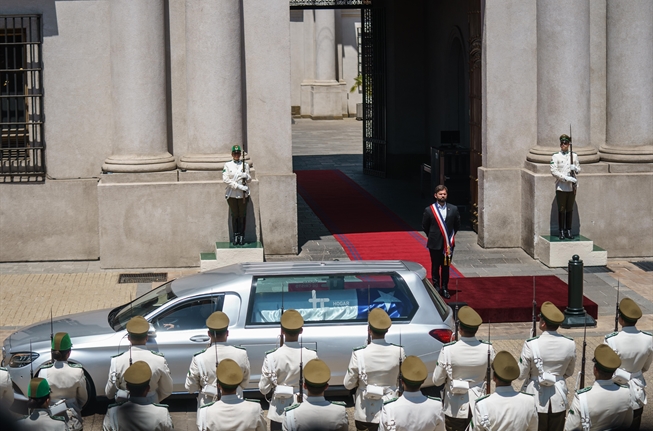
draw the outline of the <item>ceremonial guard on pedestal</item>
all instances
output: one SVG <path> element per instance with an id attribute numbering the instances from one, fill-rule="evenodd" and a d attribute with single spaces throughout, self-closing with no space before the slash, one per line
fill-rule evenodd
<path id="1" fill-rule="evenodd" d="M 572 230 L 573 210 L 576 196 L 577 180 L 576 175 L 581 170 L 577 154 L 571 151 L 571 138 L 565 134 L 560 136 L 560 152 L 553 154 L 550 164 L 550 169 L 552 174 L 556 179 L 556 199 L 558 211 L 559 240 L 573 239 Z"/>
<path id="2" fill-rule="evenodd" d="M 225 195 L 230 211 L 233 233 L 233 245 L 244 245 L 246 222 L 247 203 L 250 192 L 248 184 L 251 180 L 249 164 L 241 159 L 242 153 L 240 145 L 234 145 L 232 148 L 232 156 L 233 160 L 225 163 L 222 173 L 223 181 L 227 186 L 225 191 Z"/>

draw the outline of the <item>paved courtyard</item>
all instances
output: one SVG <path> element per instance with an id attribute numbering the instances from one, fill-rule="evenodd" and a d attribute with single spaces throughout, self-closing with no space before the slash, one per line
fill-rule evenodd
<path id="1" fill-rule="evenodd" d="M 118 284 L 119 271 L 103 271 L 97 261 L 78 262 L 0 263 L 0 341 L 21 326 L 49 318 L 51 310 L 54 316 L 120 305 L 154 287 L 152 283 Z M 412 180 L 390 180 L 362 175 L 361 123 L 351 119 L 339 121 L 315 121 L 299 119 L 293 125 L 294 170 L 317 169 L 340 169 L 419 232 L 422 211 L 431 201 L 420 196 L 418 173 L 412 174 Z M 591 360 L 594 348 L 603 341 L 603 335 L 613 331 L 615 301 L 619 282 L 621 297 L 629 296 L 640 305 L 645 314 L 637 327 L 650 331 L 653 327 L 653 272 L 645 272 L 628 260 L 610 258 L 607 267 L 612 272 L 584 273 L 584 294 L 599 305 L 598 327 L 587 329 L 587 386 L 593 383 Z M 551 269 L 534 260 L 521 249 L 484 249 L 477 245 L 477 235 L 469 228 L 457 234 L 454 265 L 466 277 L 524 275 L 556 275 L 566 281 L 567 275 L 565 269 Z M 348 259 L 343 249 L 302 199 L 298 196 L 298 231 L 300 252 L 298 256 L 276 256 L 268 260 L 319 260 Z M 517 357 L 530 330 L 530 323 L 492 324 L 492 337 L 496 351 L 507 350 Z M 176 430 L 195 430 L 195 400 L 171 400 L 170 405 Z M 85 418 L 85 430 L 100 430 L 105 406 L 100 406 L 96 414 Z M 578 351 L 577 373 L 580 369 L 582 329 L 561 331 L 576 339 Z M 198 272 L 198 268 L 167 269 L 169 279 Z M 649 406 L 645 409 L 642 430 L 653 430 L 653 409 Z M 648 382 L 653 382 L 653 369 L 644 374 Z M 575 376 L 567 380 L 570 387 L 575 385 Z M 349 407 L 350 421 L 354 410 Z M 515 382 L 518 388 L 522 382 Z"/>

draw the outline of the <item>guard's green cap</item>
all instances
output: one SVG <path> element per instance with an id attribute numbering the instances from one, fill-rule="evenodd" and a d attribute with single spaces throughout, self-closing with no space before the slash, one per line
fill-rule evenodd
<path id="1" fill-rule="evenodd" d="M 152 376 L 151 368 L 146 362 L 142 361 L 137 361 L 130 366 L 124 373 L 124 380 L 129 384 L 138 386 L 147 384 L 150 380 Z"/>
<path id="2" fill-rule="evenodd" d="M 392 322 L 386 311 L 382 309 L 378 308 L 374 308 L 369 312 L 368 319 L 368 323 L 371 329 L 376 332 L 385 332 L 389 329 L 392 324 Z"/>
<path id="3" fill-rule="evenodd" d="M 280 322 L 282 328 L 289 331 L 297 331 L 303 327 L 304 320 L 300 313 L 294 309 L 290 309 L 285 311 L 281 317 Z"/>
<path id="4" fill-rule="evenodd" d="M 428 372 L 426 366 L 420 358 L 416 356 L 407 356 L 401 366 L 402 379 L 408 383 L 414 385 L 420 384 L 424 382 L 428 376 Z"/>
<path id="5" fill-rule="evenodd" d="M 621 360 L 619 356 L 614 352 L 614 350 L 607 345 L 601 343 L 595 350 L 594 357 L 593 361 L 599 369 L 605 372 L 612 373 L 621 366 Z"/>
<path id="6" fill-rule="evenodd" d="M 566 134 L 562 134 L 559 138 L 561 143 L 566 142 L 568 143 L 571 142 L 571 138 L 567 135 Z"/>
<path id="7" fill-rule="evenodd" d="M 642 316 L 642 312 L 640 308 L 631 298 L 625 298 L 620 301 L 619 307 L 619 311 L 621 315 L 624 320 L 630 323 L 636 323 Z"/>
<path id="8" fill-rule="evenodd" d="M 51 349 L 57 351 L 66 351 L 72 349 L 72 343 L 69 334 L 64 332 L 59 332 L 54 335 L 52 341 L 51 345 Z"/>
<path id="9" fill-rule="evenodd" d="M 541 309 L 541 315 L 547 324 L 560 325 L 564 320 L 564 314 L 552 303 L 547 301 L 542 304 Z"/>
<path id="10" fill-rule="evenodd" d="M 477 329 L 482 323 L 482 319 L 478 313 L 472 308 L 468 306 L 464 306 L 459 309 L 458 314 L 458 318 L 462 327 L 473 330 Z"/>
<path id="11" fill-rule="evenodd" d="M 243 373 L 241 368 L 234 360 L 230 359 L 225 359 L 220 361 L 216 370 L 217 379 L 222 386 L 227 387 L 236 387 L 242 382 L 243 378 Z"/>
<path id="12" fill-rule="evenodd" d="M 508 351 L 502 351 L 497 353 L 493 362 L 492 367 L 496 376 L 503 381 L 507 382 L 511 382 L 519 377 L 519 367 L 516 360 L 514 358 Z"/>
<path id="13" fill-rule="evenodd" d="M 135 316 L 127 322 L 126 328 L 127 332 L 131 335 L 138 336 L 144 336 L 148 334 L 149 328 L 149 324 L 147 320 L 141 316 Z"/>
<path id="14" fill-rule="evenodd" d="M 331 373 L 329 368 L 325 362 L 319 359 L 313 359 L 306 364 L 304 368 L 304 374 L 305 380 L 307 385 L 320 387 L 325 385 L 330 381 Z"/>
<path id="15" fill-rule="evenodd" d="M 209 329 L 215 331 L 222 331 L 226 329 L 229 325 L 229 318 L 224 312 L 220 311 L 216 311 L 209 316 L 206 321 L 206 324 Z"/>
<path id="16" fill-rule="evenodd" d="M 236 152 L 240 152 L 242 151 L 240 146 L 239 145 L 236 145 L 232 146 L 232 153 Z"/>
<path id="17" fill-rule="evenodd" d="M 51 392 L 50 386 L 46 379 L 42 378 L 32 378 L 28 387 L 28 398 L 42 398 L 48 396 Z"/>

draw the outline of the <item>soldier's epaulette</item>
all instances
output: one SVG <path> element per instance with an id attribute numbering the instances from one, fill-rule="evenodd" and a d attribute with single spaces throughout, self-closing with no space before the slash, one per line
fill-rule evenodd
<path id="1" fill-rule="evenodd" d="M 197 356 L 205 352 L 206 350 L 207 349 L 202 349 L 204 350 L 199 351 L 192 356 Z"/>
<path id="2" fill-rule="evenodd" d="M 492 342 L 491 341 L 487 341 L 480 339 L 479 340 L 480 342 L 484 344 L 492 345 Z"/>
<path id="3" fill-rule="evenodd" d="M 356 347 L 352 350 L 355 351 L 360 350 L 366 348 L 367 346 L 365 345 L 361 345 L 363 346 Z"/>
<path id="4" fill-rule="evenodd" d="M 607 339 L 615 336 L 618 335 L 618 332 L 612 332 L 612 333 L 605 335 L 605 337 L 603 338 Z"/>
<path id="5" fill-rule="evenodd" d="M 569 339 L 569 340 L 573 341 L 573 338 L 569 336 L 563 334 L 559 334 L 561 335 L 565 338 Z"/>
<path id="6" fill-rule="evenodd" d="M 520 391 L 520 393 L 525 394 L 530 396 L 534 396 L 534 394 L 529 393 L 522 391 Z"/>
<path id="7" fill-rule="evenodd" d="M 341 406 L 346 407 L 346 403 L 341 401 L 331 401 L 331 404 L 333 404 Z"/>
<path id="8" fill-rule="evenodd" d="M 154 403 L 152 404 L 158 407 L 162 407 L 167 409 L 169 406 L 166 404 L 156 403 Z"/>
<path id="9" fill-rule="evenodd" d="M 486 395 L 482 397 L 481 397 L 477 399 L 476 398 L 476 403 L 480 402 L 480 401 L 485 399 L 486 398 L 490 396 L 491 395 Z"/>
<path id="10" fill-rule="evenodd" d="M 109 404 L 107 408 L 107 409 L 119 406 L 120 405 L 125 403 L 121 403 L 117 402 L 115 403 Z"/>
<path id="11" fill-rule="evenodd" d="M 84 367 L 80 364 L 76 363 L 68 363 L 68 365 L 72 368 L 82 368 Z"/>
<path id="12" fill-rule="evenodd" d="M 49 416 L 53 419 L 58 421 L 62 421 L 65 422 L 66 420 L 67 419 L 63 416 L 55 415 L 57 416 L 52 415 L 54 416 Z"/>
<path id="13" fill-rule="evenodd" d="M 45 364 L 39 367 L 41 369 L 45 369 L 53 367 L 54 364 L 52 363 L 48 364 Z"/>
<path id="14" fill-rule="evenodd" d="M 7 371 L 7 368 L 5 367 L 0 367 L 0 371 Z"/>
<path id="15" fill-rule="evenodd" d="M 112 358 L 115 358 L 120 356 L 124 354 L 126 352 L 122 352 L 116 355 L 110 357 Z"/>
<path id="16" fill-rule="evenodd" d="M 576 391 L 577 394 L 581 394 L 589 391 L 592 389 L 592 386 L 587 386 L 589 387 L 586 387 L 582 389 Z"/>
<path id="17" fill-rule="evenodd" d="M 152 350 L 150 350 L 150 352 L 158 356 L 164 357 L 164 354 L 161 352 L 156 351 Z"/>
<path id="18" fill-rule="evenodd" d="M 390 399 L 384 402 L 384 405 L 386 405 L 396 401 L 399 398 L 397 397 Z"/>
<path id="19" fill-rule="evenodd" d="M 301 405 L 298 403 L 285 408 L 284 411 L 286 412 L 290 411 L 299 407 Z"/>
<path id="20" fill-rule="evenodd" d="M 246 352 L 246 348 L 239 345 L 237 346 L 232 346 L 238 349 L 245 350 Z"/>
<path id="21" fill-rule="evenodd" d="M 403 348 L 403 346 L 399 344 L 393 343 L 389 343 L 392 345 L 398 347 Z"/>
<path id="22" fill-rule="evenodd" d="M 265 356 L 266 355 L 270 354 L 274 352 L 279 348 L 276 348 L 265 352 Z"/>
<path id="23" fill-rule="evenodd" d="M 653 336 L 653 334 L 649 332 L 645 331 L 642 331 L 640 332 L 649 336 Z"/>
<path id="24" fill-rule="evenodd" d="M 210 406 L 214 404 L 215 404 L 215 402 L 211 402 L 206 404 L 205 404 L 200 407 L 201 408 L 205 408 Z"/>
<path id="25" fill-rule="evenodd" d="M 457 341 L 455 340 L 453 341 L 452 341 L 443 345 L 443 347 L 456 344 Z"/>
<path id="26" fill-rule="evenodd" d="M 307 347 L 305 347 L 307 350 L 312 351 L 317 353 L 317 350 L 313 348 Z"/>
<path id="27" fill-rule="evenodd" d="M 243 400 L 251 402 L 258 403 L 260 404 L 260 400 L 256 399 L 248 399 L 246 398 Z"/>
<path id="28" fill-rule="evenodd" d="M 429 399 L 434 400 L 440 402 L 442 401 L 441 398 L 437 397 L 429 396 L 426 397 Z"/>
<path id="29" fill-rule="evenodd" d="M 533 337 L 526 340 L 528 343 L 528 341 L 532 341 L 537 339 L 539 338 L 539 334 L 538 336 Z"/>

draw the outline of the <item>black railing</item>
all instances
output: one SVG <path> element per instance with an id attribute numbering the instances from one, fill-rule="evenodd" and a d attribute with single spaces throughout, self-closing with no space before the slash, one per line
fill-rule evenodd
<path id="1" fill-rule="evenodd" d="M 42 49 L 42 40 L 41 17 L 37 15 L 17 15 L 15 16 L 0 16 L 0 132 L 1 136 L 0 149 L 0 182 L 44 179 L 45 171 L 44 159 Z"/>

